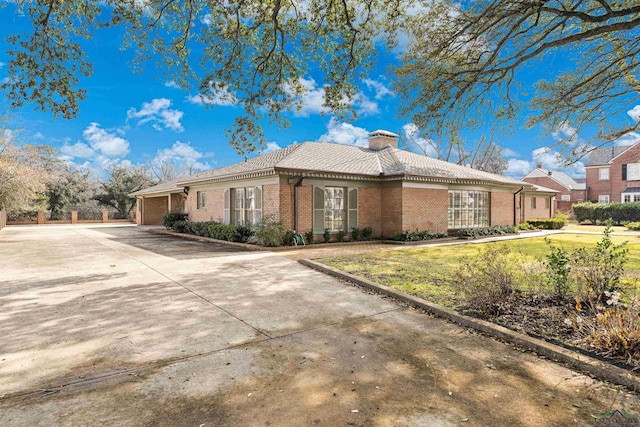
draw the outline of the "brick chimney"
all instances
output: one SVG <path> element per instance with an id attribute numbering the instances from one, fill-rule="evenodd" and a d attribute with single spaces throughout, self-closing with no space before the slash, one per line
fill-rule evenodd
<path id="1" fill-rule="evenodd" d="M 369 149 L 376 150 L 380 150 L 388 146 L 390 146 L 394 148 L 398 148 L 398 135 L 388 131 L 382 130 L 377 130 L 370 133 L 368 138 L 369 144 Z"/>
<path id="2" fill-rule="evenodd" d="M 542 163 L 537 163 L 536 168 L 538 169 L 542 169 Z"/>

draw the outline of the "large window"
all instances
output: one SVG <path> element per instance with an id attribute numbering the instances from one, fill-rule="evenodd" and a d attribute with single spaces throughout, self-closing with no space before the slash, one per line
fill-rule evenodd
<path id="1" fill-rule="evenodd" d="M 598 169 L 599 173 L 599 180 L 609 180 L 609 168 L 600 168 Z"/>
<path id="2" fill-rule="evenodd" d="M 490 202 L 490 193 L 482 191 L 469 191 L 463 190 L 459 191 L 449 191 L 448 218 L 448 228 L 453 229 L 489 227 Z"/>
<path id="3" fill-rule="evenodd" d="M 609 195 L 599 195 L 598 198 L 598 202 L 601 203 L 609 203 L 610 201 L 610 199 Z"/>
<path id="4" fill-rule="evenodd" d="M 335 232 L 341 231 L 348 232 L 353 228 L 358 226 L 358 193 L 357 189 L 349 189 L 342 187 L 314 187 L 314 196 L 313 205 L 314 209 L 313 218 L 313 229 L 316 234 L 323 233 L 325 229 Z"/>
<path id="5" fill-rule="evenodd" d="M 623 203 L 634 202 L 640 202 L 640 193 L 622 193 L 622 201 Z"/>
<path id="6" fill-rule="evenodd" d="M 262 191 L 261 187 L 245 187 L 241 188 L 236 188 L 231 190 L 232 201 L 230 203 L 233 207 L 231 215 L 231 223 L 235 225 L 250 225 L 258 223 L 262 217 Z M 226 199 L 225 201 L 225 208 L 226 206 Z"/>

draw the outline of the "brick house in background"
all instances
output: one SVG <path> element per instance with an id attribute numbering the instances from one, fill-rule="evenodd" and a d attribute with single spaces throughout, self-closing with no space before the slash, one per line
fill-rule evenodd
<path id="1" fill-rule="evenodd" d="M 586 172 L 586 182 L 588 190 L 588 200 L 606 203 L 613 202 L 627 202 L 640 201 L 640 142 L 630 146 L 616 146 L 608 148 L 600 148 L 592 151 L 585 164 Z"/>
<path id="2" fill-rule="evenodd" d="M 562 172 L 543 169 L 541 164 L 537 164 L 536 169 L 532 170 L 529 174 L 522 178 L 523 181 L 555 190 L 559 193 L 557 197 L 558 201 L 577 203 L 587 200 L 586 182 L 577 180 Z"/>
<path id="3" fill-rule="evenodd" d="M 370 133 L 368 148 L 323 142 L 306 142 L 294 145 L 230 166 L 203 172 L 133 193 L 137 200 L 138 224 L 157 224 L 164 213 L 181 205 L 191 221 L 214 220 L 230 224 L 257 223 L 264 215 L 272 215 L 279 219 L 287 229 L 294 229 L 302 233 L 312 230 L 319 236 L 328 228 L 333 234 L 341 230 L 347 234 L 354 227 L 372 227 L 374 236 L 394 237 L 400 231 L 428 230 L 438 232 L 459 229 L 514 224 L 529 218 L 552 217 L 555 190 L 454 164 L 398 149 L 398 135 L 384 131 Z"/>

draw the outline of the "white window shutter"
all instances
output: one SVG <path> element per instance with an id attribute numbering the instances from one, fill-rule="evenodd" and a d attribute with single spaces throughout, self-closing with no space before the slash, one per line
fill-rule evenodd
<path id="1" fill-rule="evenodd" d="M 351 232 L 352 229 L 358 227 L 358 188 L 349 188 L 348 193 L 348 227 L 347 232 Z"/>
<path id="2" fill-rule="evenodd" d="M 324 219 L 324 189 L 320 187 L 314 187 L 313 198 L 313 230 L 314 234 L 323 234 L 325 226 Z"/>
<path id="3" fill-rule="evenodd" d="M 230 190 L 228 189 L 224 191 L 224 224 L 230 224 Z"/>

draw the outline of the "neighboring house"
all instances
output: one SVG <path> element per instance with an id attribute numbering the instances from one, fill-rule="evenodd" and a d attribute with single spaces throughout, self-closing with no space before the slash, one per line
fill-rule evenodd
<path id="1" fill-rule="evenodd" d="M 263 216 L 271 215 L 280 220 L 287 229 L 294 229 L 302 233 L 311 230 L 318 236 L 328 229 L 334 234 L 341 230 L 347 233 L 354 227 L 372 227 L 374 236 L 394 237 L 400 231 L 428 230 L 438 232 L 459 229 L 513 224 L 532 217 L 551 217 L 553 213 L 552 201 L 556 191 L 501 176 L 472 169 L 398 149 L 398 135 L 384 131 L 370 133 L 368 148 L 323 142 L 306 142 L 290 146 L 237 164 L 192 175 L 176 181 L 136 192 L 139 224 L 157 224 L 160 216 L 179 205 L 185 195 L 184 210 L 192 221 L 214 220 L 232 224 L 257 223 Z"/>
<path id="2" fill-rule="evenodd" d="M 596 149 L 591 152 L 585 164 L 586 172 L 586 182 L 588 190 L 588 200 L 606 203 L 613 202 L 625 202 L 640 201 L 640 142 L 630 146 L 618 146 Z"/>
<path id="3" fill-rule="evenodd" d="M 558 192 L 558 200 L 562 201 L 578 203 L 587 200 L 587 188 L 584 180 L 577 180 L 562 172 L 543 169 L 541 164 L 538 164 L 536 168 L 526 175 L 522 180 L 536 185 L 540 185 Z"/>

